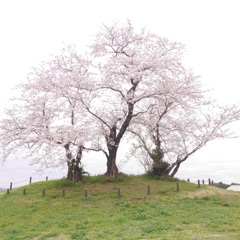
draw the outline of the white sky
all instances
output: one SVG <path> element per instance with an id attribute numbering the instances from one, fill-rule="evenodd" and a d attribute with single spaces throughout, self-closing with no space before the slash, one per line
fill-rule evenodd
<path id="1" fill-rule="evenodd" d="M 221 102 L 239 102 L 240 98 L 239 92 L 240 72 L 239 62 L 240 50 L 240 38 L 239 29 L 240 17 L 238 0 L 141 0 L 27 0 L 9 0 L 0 2 L 0 113 L 6 105 L 8 100 L 13 94 L 11 88 L 17 84 L 25 81 L 30 68 L 49 58 L 51 54 L 58 54 L 64 43 L 73 43 L 79 46 L 85 46 L 90 42 L 91 36 L 97 32 L 102 23 L 108 24 L 114 21 L 124 21 L 128 19 L 137 27 L 145 27 L 154 33 L 172 40 L 180 41 L 186 45 L 187 53 L 185 60 L 186 66 L 193 69 L 195 74 L 201 75 L 203 83 L 214 90 L 212 94 Z M 193 180 L 211 178 L 217 181 L 230 182 L 240 182 L 240 163 L 239 151 L 240 139 L 231 139 L 214 142 L 208 145 L 184 164 L 180 170 L 177 176 L 183 178 L 189 178 Z M 4 187 L 11 181 L 18 182 L 29 177 L 34 171 L 34 167 L 26 167 L 26 163 L 20 160 L 16 161 L 11 160 L 0 166 L 0 187 Z M 105 170 L 105 158 L 97 168 L 87 161 L 86 166 L 94 170 L 94 174 Z M 56 172 L 48 170 L 52 176 L 61 176 L 65 174 L 60 170 Z M 137 173 L 142 171 L 138 165 L 129 167 Z M 240 123 L 234 126 L 237 132 L 240 127 Z"/>

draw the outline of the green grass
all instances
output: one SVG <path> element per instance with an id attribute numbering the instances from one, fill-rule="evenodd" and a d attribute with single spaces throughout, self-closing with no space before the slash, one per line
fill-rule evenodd
<path id="1" fill-rule="evenodd" d="M 240 239 L 240 193 L 232 192 L 214 187 L 203 186 L 199 189 L 197 185 L 176 179 L 167 180 L 146 175 L 134 176 L 121 175 L 118 179 L 112 180 L 104 176 L 87 177 L 84 183 L 73 183 L 64 179 L 34 183 L 26 186 L 14 189 L 8 194 L 0 193 L 0 239 L 8 240 L 21 239 L 53 240 L 78 239 L 84 240 L 91 239 L 120 239 L 124 240 L 135 239 L 156 239 L 160 240 L 173 239 Z M 181 190 L 179 191 L 175 188 L 178 181 Z M 150 194 L 147 193 L 148 186 L 150 186 Z M 23 195 L 23 189 L 26 189 L 26 195 Z M 121 197 L 117 195 L 120 188 Z M 43 189 L 45 189 L 45 194 L 43 197 Z M 65 196 L 62 195 L 65 188 Z M 84 195 L 87 189 L 87 197 Z"/>

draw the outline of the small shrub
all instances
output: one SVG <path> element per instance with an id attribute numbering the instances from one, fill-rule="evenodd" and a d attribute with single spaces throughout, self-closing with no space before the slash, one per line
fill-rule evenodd
<path id="1" fill-rule="evenodd" d="M 87 183 L 103 183 L 101 184 L 109 183 L 113 183 L 126 182 L 129 178 L 129 176 L 123 173 L 119 173 L 117 178 L 113 178 L 109 176 L 104 175 L 88 176 L 85 178 L 84 182 Z"/>
<path id="2" fill-rule="evenodd" d="M 167 174 L 166 175 L 167 169 L 168 169 L 170 165 L 169 163 L 162 160 L 161 161 L 155 162 L 153 163 L 152 170 L 153 174 L 157 176 L 166 176 Z"/>

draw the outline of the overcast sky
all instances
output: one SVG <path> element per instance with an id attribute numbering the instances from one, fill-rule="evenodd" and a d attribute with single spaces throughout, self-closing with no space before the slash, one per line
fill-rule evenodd
<path id="1" fill-rule="evenodd" d="M 213 90 L 212 95 L 222 102 L 239 102 L 240 98 L 239 90 L 240 74 L 239 67 L 240 45 L 239 23 L 240 23 L 239 0 L 146 0 L 50 0 L 9 0 L 0 2 L 0 113 L 8 104 L 8 100 L 13 94 L 12 87 L 26 80 L 26 76 L 30 69 L 55 54 L 59 53 L 64 44 L 73 43 L 82 48 L 90 42 L 93 35 L 98 31 L 102 23 L 108 24 L 114 21 L 126 22 L 128 18 L 136 28 L 145 27 L 154 33 L 167 38 L 181 42 L 186 45 L 187 52 L 184 61 L 186 67 L 192 68 L 195 74 L 201 75 L 203 83 Z M 213 142 L 209 144 L 186 162 L 179 171 L 178 177 L 192 180 L 212 178 L 216 181 L 230 182 L 240 182 L 240 158 L 239 153 L 240 139 L 230 139 Z M 35 174 L 35 168 L 27 166 L 27 162 L 17 158 L 15 160 L 11 160 L 0 166 L 0 187 L 6 187 L 10 181 L 20 182 Z M 105 157 L 95 165 L 94 157 L 90 157 L 92 161 L 87 161 L 86 166 L 92 174 L 101 173 L 105 170 Z M 62 176 L 66 172 L 59 170 L 49 170 L 43 174 L 55 177 Z M 130 169 L 135 173 L 140 173 L 144 170 L 132 162 Z M 240 123 L 233 125 L 239 135 Z M 122 170 L 129 171 L 127 166 Z"/>

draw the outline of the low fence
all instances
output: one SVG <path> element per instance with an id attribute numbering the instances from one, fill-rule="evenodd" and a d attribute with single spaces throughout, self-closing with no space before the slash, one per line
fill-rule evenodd
<path id="1" fill-rule="evenodd" d="M 14 189 L 12 188 L 19 185 L 24 185 L 31 184 L 33 181 L 34 180 L 36 182 L 45 181 L 43 180 L 48 181 L 48 176 L 44 177 L 46 178 L 35 178 L 33 179 L 33 177 L 30 177 L 26 179 L 16 182 L 12 183 L 14 182 L 10 182 L 9 189 L 10 190 Z M 26 184 L 23 184 L 24 183 Z"/>
<path id="2" fill-rule="evenodd" d="M 65 197 L 66 193 L 66 189 L 62 189 L 56 192 L 55 190 L 54 192 L 50 190 L 43 189 L 41 190 L 43 191 L 39 192 L 42 196 L 46 196 L 50 191 L 50 194 L 54 194 L 59 195 L 63 197 Z M 198 188 L 201 188 L 201 185 L 203 185 L 207 184 L 211 186 L 212 185 L 214 185 L 214 181 L 209 178 L 206 182 L 206 180 L 198 180 L 194 182 L 191 182 L 190 179 L 187 179 L 187 182 L 190 182 L 196 184 Z M 176 181 L 175 186 L 174 185 L 171 189 L 176 191 L 179 192 L 180 190 L 180 183 Z M 7 190 L 6 188 L 6 193 L 9 194 L 13 189 L 14 183 L 12 182 L 11 181 L 10 186 Z M 119 199 L 121 196 L 121 188 L 117 188 L 116 195 Z M 151 187 L 149 184 L 146 189 L 146 194 L 149 195 L 151 194 Z M 23 181 L 25 182 L 27 181 L 29 185 L 33 183 L 33 179 L 34 178 L 30 177 L 26 180 Z M 86 198 L 89 197 L 89 194 L 88 190 L 84 190 L 83 192 L 83 196 Z M 23 188 L 22 190 L 22 194 L 25 195 L 29 194 L 27 188 Z M 42 178 L 41 177 L 41 181 L 48 181 L 48 176 L 47 175 L 44 179 Z M 34 180 L 38 180 L 38 181 L 35 182 L 39 182 L 39 179 L 40 178 Z M 21 183 L 23 182 L 22 180 Z M 79 192 L 78 193 L 79 195 Z"/>
<path id="3" fill-rule="evenodd" d="M 214 185 L 214 181 L 209 178 L 207 181 L 203 179 L 204 180 L 197 180 L 198 187 L 202 186 L 201 185 L 201 184 L 203 185 L 207 184 L 210 185 Z M 187 179 L 188 182 L 190 182 L 190 179 Z"/>
<path id="4" fill-rule="evenodd" d="M 12 188 L 14 187 L 20 185 L 18 184 L 24 185 L 31 184 L 34 180 L 34 182 L 45 181 L 43 180 L 48 181 L 48 176 L 44 177 L 46 178 L 42 178 L 30 177 L 26 179 L 22 180 L 18 182 L 10 182 L 9 189 L 10 190 L 14 189 Z M 214 185 L 214 181 L 209 178 L 208 180 L 204 180 L 204 179 L 202 180 L 190 181 L 190 179 L 187 179 L 187 183 L 188 182 L 194 183 L 198 185 L 199 188 L 201 184 L 203 185 L 207 184 L 210 185 Z M 24 183 L 26 184 L 23 184 Z"/>
<path id="5" fill-rule="evenodd" d="M 62 189 L 58 191 L 53 191 L 49 190 L 49 191 L 45 189 L 42 189 L 41 195 L 44 196 L 48 195 L 47 194 L 48 191 L 50 193 L 48 194 L 54 196 L 58 195 L 64 197 L 65 197 L 66 193 L 67 193 L 66 189 Z M 122 194 L 121 188 L 117 188 L 115 192 L 117 197 L 120 198 Z M 90 197 L 88 189 L 83 191 L 83 196 L 86 198 Z M 149 184 L 146 189 L 146 193 L 147 195 L 151 195 L 151 188 Z M 175 191 L 179 192 L 180 190 L 180 184 L 178 183 L 176 183 L 176 187 Z M 23 188 L 22 191 L 22 195 L 27 195 L 28 192 L 26 188 Z M 80 193 L 81 192 L 72 191 L 68 191 L 68 193 L 72 194 L 74 193 L 79 195 Z M 10 194 L 10 189 L 7 189 L 7 194 Z M 93 194 L 94 196 L 96 195 L 94 194 Z M 52 195 L 53 194 L 55 195 Z"/>

